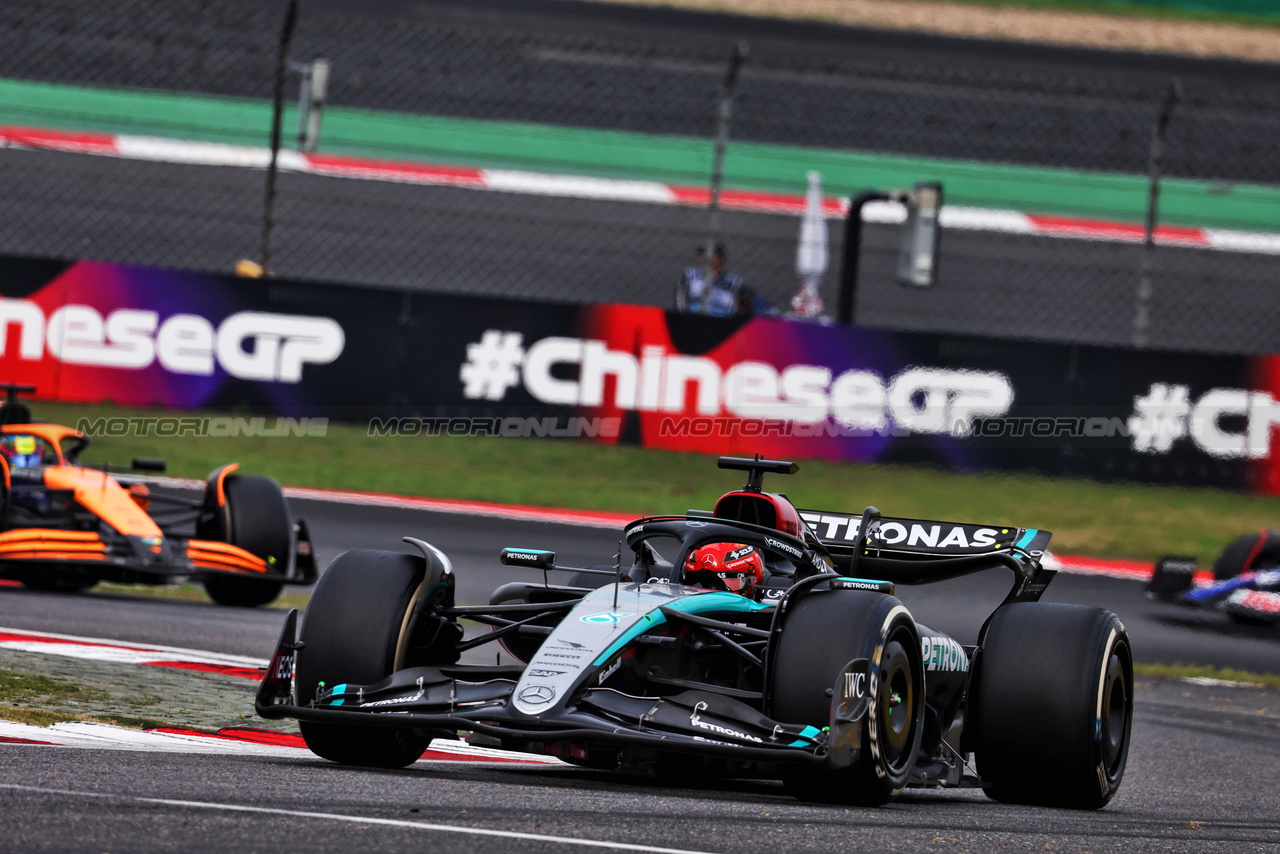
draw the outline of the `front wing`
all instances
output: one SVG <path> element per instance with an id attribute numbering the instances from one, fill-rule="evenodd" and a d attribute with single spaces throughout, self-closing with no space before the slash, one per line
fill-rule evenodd
<path id="1" fill-rule="evenodd" d="M 254 703 L 257 713 L 266 720 L 288 718 L 323 723 L 479 732 L 535 751 L 538 745 L 567 742 L 621 745 L 758 762 L 828 764 L 830 729 L 779 723 L 734 698 L 703 691 L 687 691 L 671 697 L 637 697 L 601 687 L 587 688 L 572 702 L 535 715 L 520 712 L 511 701 L 517 680 L 503 668 L 464 665 L 408 668 L 373 686 L 337 685 L 308 703 L 294 702 L 292 683 L 297 613 L 292 611 Z M 850 722 L 861 719 L 861 712 L 845 716 Z M 523 697 L 526 704 L 537 698 Z"/>
<path id="2" fill-rule="evenodd" d="M 104 536 L 100 532 L 37 528 L 19 528 L 0 534 L 0 566 L 21 571 L 22 563 L 74 565 L 105 576 L 139 575 L 162 576 L 192 575 L 205 571 L 267 577 L 276 574 L 263 559 L 239 547 L 225 542 L 171 537 L 159 538 Z"/>

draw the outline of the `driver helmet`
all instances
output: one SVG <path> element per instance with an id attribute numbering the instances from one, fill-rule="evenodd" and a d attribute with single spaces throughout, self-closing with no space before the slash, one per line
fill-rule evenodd
<path id="1" fill-rule="evenodd" d="M 764 566 L 760 555 L 755 547 L 737 543 L 713 543 L 691 551 L 685 563 L 684 574 L 687 583 L 727 590 L 747 596 L 751 594 L 752 589 L 763 580 Z M 709 576 L 714 576 L 718 583 L 712 580 Z"/>
<path id="2" fill-rule="evenodd" d="M 3 447 L 11 467 L 20 468 L 39 467 L 42 462 L 42 455 L 35 437 L 28 434 L 12 434 L 4 436 Z"/>

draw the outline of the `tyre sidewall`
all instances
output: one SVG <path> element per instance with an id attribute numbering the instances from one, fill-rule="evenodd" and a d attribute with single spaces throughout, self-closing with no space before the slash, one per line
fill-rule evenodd
<path id="1" fill-rule="evenodd" d="M 881 803 L 897 796 L 905 787 L 914 768 L 922 734 L 925 696 L 919 632 L 908 611 L 897 598 L 864 591 L 835 590 L 810 592 L 788 609 L 770 661 L 770 715 L 780 722 L 828 727 L 837 678 L 855 659 L 867 659 L 874 678 L 869 686 L 870 702 L 864 719 L 861 748 L 853 765 L 848 768 L 789 770 L 785 779 L 790 789 L 805 799 L 871 804 Z M 878 677 L 888 639 L 897 637 L 912 664 L 914 729 L 898 766 L 893 768 L 880 748 L 883 738 L 877 714 L 883 692 L 890 690 L 887 681 Z"/>
<path id="2" fill-rule="evenodd" d="M 986 629 L 971 681 L 968 717 L 975 736 L 970 741 L 986 793 L 998 801 L 1093 809 L 1104 806 L 1118 790 L 1125 769 L 1132 724 L 1132 655 L 1127 634 L 1118 618 L 1109 611 L 1084 606 L 1041 603 L 1014 603 L 997 609 Z M 1112 654 L 1120 657 L 1125 701 L 1122 752 L 1114 768 L 1104 768 L 1103 684 Z"/>
<path id="3" fill-rule="evenodd" d="M 227 477 L 225 486 L 226 498 L 225 512 L 227 541 L 265 560 L 273 573 L 283 574 L 287 572 L 292 549 L 292 522 L 287 501 L 278 483 L 273 479 L 259 476 L 232 474 Z"/>

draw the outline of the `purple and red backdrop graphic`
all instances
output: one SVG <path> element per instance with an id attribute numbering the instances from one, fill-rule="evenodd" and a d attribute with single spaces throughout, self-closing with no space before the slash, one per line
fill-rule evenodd
<path id="1" fill-rule="evenodd" d="M 615 429 L 578 431 L 591 439 L 686 451 L 857 461 L 929 463 L 955 470 L 1033 470 L 1056 474 L 1249 488 L 1280 495 L 1280 453 L 1271 453 L 1280 419 L 1280 357 L 1202 356 L 841 327 L 780 319 L 720 319 L 625 305 L 574 306 L 278 280 L 267 281 L 94 262 L 62 262 L 0 257 L 0 380 L 35 384 L 42 399 L 227 410 L 356 421 L 377 418 L 473 419 L 486 431 L 535 422 L 612 424 Z M 468 429 L 460 419 L 447 429 Z"/>

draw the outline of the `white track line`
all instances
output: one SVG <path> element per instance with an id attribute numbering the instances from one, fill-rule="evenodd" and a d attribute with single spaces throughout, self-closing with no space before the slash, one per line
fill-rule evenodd
<path id="1" fill-rule="evenodd" d="M 0 784 L 0 789 L 12 791 L 193 809 L 234 812 L 336 822 L 359 825 L 373 825 L 423 831 L 557 844 L 625 851 L 648 852 L 652 854 L 706 854 L 701 851 L 537 834 L 382 818 L 373 816 L 358 816 L 330 813 L 279 809 L 237 804 L 171 799 L 152 798 L 12 784 Z"/>
<path id="2" fill-rule="evenodd" d="M 298 758 L 301 748 L 263 744 L 222 737 L 207 737 L 139 730 L 112 725 L 85 721 L 63 722 L 47 727 L 0 720 L 0 737 L 38 742 L 43 745 L 70 748 L 194 754 L 249 755 Z"/>
<path id="3" fill-rule="evenodd" d="M 90 638 L 20 629 L 0 627 L 0 648 L 33 653 L 51 654 L 83 659 L 122 663 L 148 664 L 155 662 L 176 662 L 250 668 L 266 667 L 268 660 L 264 659 L 157 645 Z M 12 637 L 3 640 L 4 634 Z"/>
<path id="4" fill-rule="evenodd" d="M 520 521 L 532 521 L 612 529 L 619 529 L 634 518 L 625 514 L 505 505 L 466 501 L 456 501 L 409 496 L 299 487 L 284 487 L 285 496 L 296 498 L 366 506 L 380 506 Z M 1153 566 L 1141 562 L 1045 553 L 1044 562 L 1046 567 L 1070 574 L 1104 575 L 1110 577 L 1135 580 L 1146 580 L 1152 575 Z M 181 488 L 203 488 L 203 481 L 174 478 L 147 478 L 148 482 Z"/>
<path id="5" fill-rule="evenodd" d="M 59 722 L 48 727 L 0 720 L 0 739 L 16 739 L 53 747 L 195 754 L 244 755 L 294 758 L 311 755 L 305 747 L 282 744 L 268 744 L 231 734 L 204 734 L 193 732 L 165 732 L 133 729 L 110 724 L 85 721 Z M 420 762 L 456 764 L 562 765 L 561 760 L 549 756 L 474 746 L 460 740 L 434 739 L 427 752 L 444 755 L 427 756 Z"/>
<path id="6" fill-rule="evenodd" d="M 627 514 L 507 505 L 465 500 L 452 500 L 378 493 L 285 486 L 283 490 L 286 497 L 364 506 L 379 506 L 521 521 L 532 521 L 612 529 L 618 529 L 635 518 Z M 138 478 L 154 485 L 185 489 L 204 489 L 205 482 L 193 479 L 165 477 Z"/>

